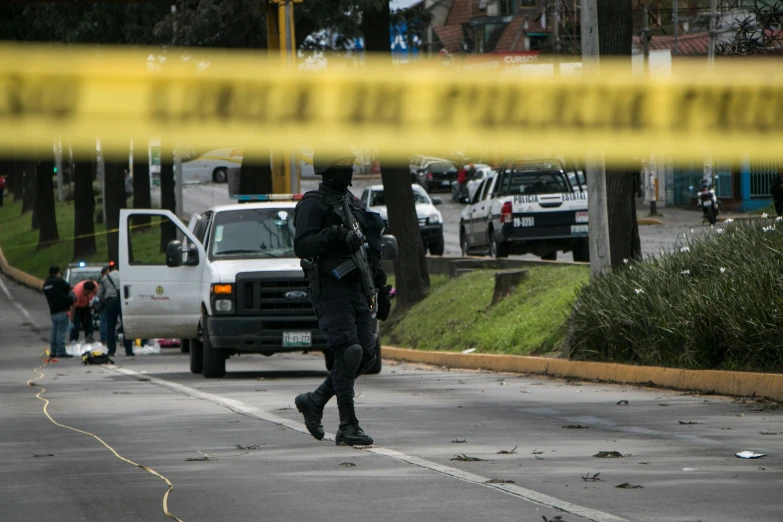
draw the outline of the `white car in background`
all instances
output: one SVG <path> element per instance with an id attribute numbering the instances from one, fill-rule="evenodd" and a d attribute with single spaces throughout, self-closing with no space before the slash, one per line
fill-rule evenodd
<path id="1" fill-rule="evenodd" d="M 412 187 L 419 225 L 425 247 L 431 255 L 443 255 L 445 246 L 443 232 L 443 217 L 439 210 L 434 207 L 442 203 L 440 198 L 431 198 L 419 184 L 413 184 Z M 369 212 L 375 212 L 381 215 L 388 227 L 388 217 L 383 185 L 375 185 L 364 190 L 361 197 L 361 206 Z"/>
<path id="2" fill-rule="evenodd" d="M 243 157 L 243 149 L 239 148 L 222 148 L 209 151 L 191 159 L 182 162 L 182 178 L 184 183 L 203 183 L 208 182 L 223 183 L 227 182 L 229 171 L 241 169 Z"/>

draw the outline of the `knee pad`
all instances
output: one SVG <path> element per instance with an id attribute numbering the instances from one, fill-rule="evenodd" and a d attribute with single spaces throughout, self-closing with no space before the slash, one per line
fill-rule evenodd
<path id="1" fill-rule="evenodd" d="M 360 345 L 354 344 L 346 348 L 342 357 L 343 361 L 343 366 L 342 370 L 347 373 L 355 376 L 360 366 L 362 358 L 362 349 Z"/>

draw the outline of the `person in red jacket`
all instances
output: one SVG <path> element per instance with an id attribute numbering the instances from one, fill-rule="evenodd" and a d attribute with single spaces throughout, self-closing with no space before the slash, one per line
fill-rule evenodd
<path id="1" fill-rule="evenodd" d="M 71 342 L 78 341 L 80 328 L 83 327 L 87 343 L 93 342 L 93 324 L 91 312 L 91 304 L 96 295 L 98 288 L 98 284 L 94 281 L 86 280 L 78 283 L 73 287 L 73 292 L 75 296 L 75 300 L 71 308 L 71 318 L 73 325 L 70 337 Z"/>
<path id="2" fill-rule="evenodd" d="M 468 197 L 467 184 L 467 170 L 465 166 L 461 164 L 458 171 L 457 178 L 457 182 L 459 187 L 457 193 L 457 202 L 463 197 Z"/>

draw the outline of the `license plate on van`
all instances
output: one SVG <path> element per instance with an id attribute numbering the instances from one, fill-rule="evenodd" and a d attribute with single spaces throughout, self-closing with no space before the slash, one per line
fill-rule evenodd
<path id="1" fill-rule="evenodd" d="M 577 235 L 588 234 L 589 232 L 588 225 L 572 225 L 571 228 L 571 234 L 573 235 Z"/>
<path id="2" fill-rule="evenodd" d="M 283 332 L 283 347 L 311 347 L 312 343 L 311 336 L 311 332 L 307 331 L 302 331 L 298 332 Z"/>

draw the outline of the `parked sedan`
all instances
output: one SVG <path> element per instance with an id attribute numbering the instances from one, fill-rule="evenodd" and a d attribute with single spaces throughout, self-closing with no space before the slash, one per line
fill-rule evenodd
<path id="1" fill-rule="evenodd" d="M 420 170 L 418 176 L 418 183 L 425 188 L 427 192 L 431 192 L 437 189 L 450 191 L 452 183 L 456 182 L 458 171 L 452 162 L 445 161 L 439 161 L 430 163 Z"/>
<path id="2" fill-rule="evenodd" d="M 445 246 L 443 232 L 443 219 L 440 211 L 436 209 L 434 205 L 440 205 L 442 201 L 438 198 L 432 198 L 418 185 L 412 185 L 415 205 L 420 229 L 425 247 L 431 255 L 443 255 Z M 364 190 L 361 197 L 361 205 L 368 211 L 380 214 L 388 226 L 388 217 L 383 185 L 375 185 Z"/>

